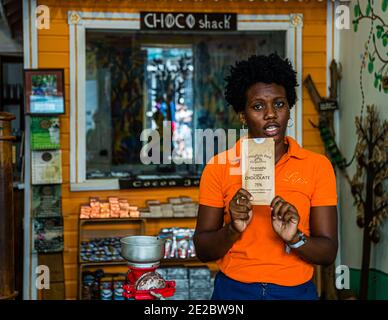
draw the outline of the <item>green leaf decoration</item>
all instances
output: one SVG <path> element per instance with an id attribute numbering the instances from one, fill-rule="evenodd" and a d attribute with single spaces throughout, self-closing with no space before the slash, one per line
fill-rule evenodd
<path id="1" fill-rule="evenodd" d="M 376 36 L 377 34 L 377 38 L 379 39 L 381 38 L 384 31 L 384 28 L 383 27 L 379 25 L 379 26 L 376 27 L 377 31 Z"/>
<path id="2" fill-rule="evenodd" d="M 384 13 L 387 9 L 388 7 L 388 0 L 383 0 L 382 3 L 382 9 Z"/>
<path id="3" fill-rule="evenodd" d="M 369 0 L 368 5 L 366 11 L 366 16 L 369 16 L 371 12 L 371 5 Z"/>
<path id="4" fill-rule="evenodd" d="M 376 90 L 379 84 L 379 82 L 377 78 L 375 78 L 374 85 L 375 89 L 376 87 Z"/>
<path id="5" fill-rule="evenodd" d="M 356 18 L 360 16 L 361 10 L 360 11 L 360 7 L 357 3 L 357 5 L 355 5 L 354 10 L 354 14 Z"/>
<path id="6" fill-rule="evenodd" d="M 377 74 L 375 71 L 374 75 L 375 79 L 374 83 L 374 87 L 377 89 L 379 86 L 380 83 L 381 85 L 382 78 L 382 74 L 380 73 L 381 74 Z"/>
<path id="7" fill-rule="evenodd" d="M 354 21 L 354 32 L 357 32 L 358 30 L 358 21 Z"/>
<path id="8" fill-rule="evenodd" d="M 371 73 L 372 75 L 374 68 L 374 64 L 371 60 L 368 65 L 368 69 L 369 73 Z"/>
<path id="9" fill-rule="evenodd" d="M 388 34 L 386 34 L 388 33 L 384 34 L 383 39 L 383 44 L 385 48 L 388 44 Z"/>

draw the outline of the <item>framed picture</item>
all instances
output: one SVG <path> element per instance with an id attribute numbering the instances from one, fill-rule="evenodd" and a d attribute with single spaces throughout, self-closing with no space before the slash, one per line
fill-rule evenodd
<path id="1" fill-rule="evenodd" d="M 25 104 L 25 113 L 33 115 L 57 115 L 65 113 L 64 80 L 64 69 L 24 69 L 24 82 Z"/>

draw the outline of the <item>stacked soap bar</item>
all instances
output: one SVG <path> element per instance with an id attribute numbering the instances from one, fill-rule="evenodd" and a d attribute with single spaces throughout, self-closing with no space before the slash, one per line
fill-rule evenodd
<path id="1" fill-rule="evenodd" d="M 115 197 L 109 197 L 108 200 L 110 211 L 110 217 L 113 218 L 120 218 L 120 211 L 119 198 Z"/>
<path id="2" fill-rule="evenodd" d="M 88 205 L 81 205 L 80 212 L 80 219 L 87 219 L 110 218 L 136 218 L 140 216 L 140 213 L 137 206 L 131 206 L 126 199 L 120 199 L 117 197 L 109 197 L 107 201 L 100 201 L 100 199 L 96 197 L 91 197 Z"/>
<path id="3" fill-rule="evenodd" d="M 95 218 L 99 217 L 100 213 L 100 203 L 99 198 L 92 198 L 94 197 L 90 198 L 90 205 L 91 211 L 90 218 Z"/>
<path id="4" fill-rule="evenodd" d="M 179 197 L 174 197 L 168 198 L 168 203 L 162 203 L 158 200 L 150 200 L 146 201 L 147 208 L 141 210 L 140 216 L 145 218 L 150 217 L 154 218 L 171 217 L 196 217 L 198 210 L 198 203 L 193 201 L 190 197 L 186 196 L 181 196 Z"/>

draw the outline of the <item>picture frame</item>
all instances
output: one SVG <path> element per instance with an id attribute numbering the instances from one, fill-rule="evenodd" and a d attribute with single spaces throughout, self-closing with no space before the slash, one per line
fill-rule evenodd
<path id="1" fill-rule="evenodd" d="M 64 69 L 24 69 L 24 85 L 25 107 L 25 113 L 31 115 L 58 115 L 65 114 L 65 103 L 64 80 Z"/>

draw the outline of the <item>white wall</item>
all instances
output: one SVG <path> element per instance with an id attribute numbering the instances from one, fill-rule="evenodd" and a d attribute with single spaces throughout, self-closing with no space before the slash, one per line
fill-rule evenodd
<path id="1" fill-rule="evenodd" d="M 352 25 L 350 30 L 344 30 L 340 31 L 340 62 L 343 68 L 343 77 L 340 87 L 340 148 L 347 160 L 351 159 L 353 155 L 356 142 L 355 117 L 360 115 L 361 107 L 360 73 L 362 57 L 361 57 L 365 50 L 365 43 L 367 42 L 370 30 L 370 19 L 365 19 L 360 22 L 358 32 L 355 32 Z M 363 230 L 356 225 L 356 218 L 357 214 L 356 210 L 352 204 L 353 200 L 348 183 L 342 178 L 340 182 L 341 188 L 341 194 L 340 198 L 341 204 L 342 263 L 352 268 L 361 269 L 362 249 L 362 234 Z M 366 105 L 371 104 L 375 104 L 378 108 L 381 119 L 388 119 L 388 95 L 383 92 L 379 92 L 374 86 L 374 75 L 369 73 L 367 69 L 368 63 L 367 59 L 366 69 L 363 70 L 363 81 L 365 92 L 365 99 Z M 371 268 L 375 268 L 388 274 L 388 219 L 386 219 L 381 235 L 380 243 L 376 245 L 372 245 Z M 388 10 L 383 14 L 380 1 L 375 1 L 375 13 L 383 17 L 386 23 L 388 23 Z M 384 47 L 380 45 L 380 50 L 387 58 L 388 47 Z M 355 174 L 355 163 L 349 169 L 350 178 Z M 362 10 L 365 14 L 365 9 L 367 1 L 360 1 Z M 351 6 L 351 22 L 354 18 L 354 2 Z M 366 106 L 363 114 L 366 114 Z M 385 71 L 388 73 L 388 66 Z"/>

